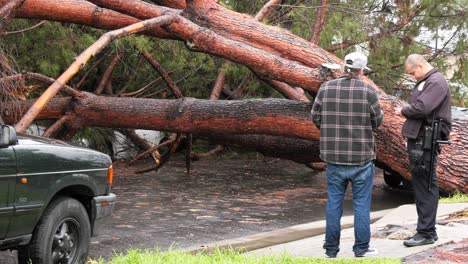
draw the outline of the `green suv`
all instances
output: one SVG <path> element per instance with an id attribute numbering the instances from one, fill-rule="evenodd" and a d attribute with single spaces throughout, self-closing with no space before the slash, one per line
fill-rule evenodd
<path id="1" fill-rule="evenodd" d="M 11 249 L 18 249 L 18 263 L 45 264 L 54 263 L 84 263 L 87 259 L 91 235 L 96 235 L 105 220 L 111 215 L 117 197 L 111 191 L 113 173 L 111 160 L 109 156 L 96 151 L 72 145 L 62 141 L 37 137 L 16 133 L 13 127 L 5 125 L 0 120 L 0 250 Z"/>

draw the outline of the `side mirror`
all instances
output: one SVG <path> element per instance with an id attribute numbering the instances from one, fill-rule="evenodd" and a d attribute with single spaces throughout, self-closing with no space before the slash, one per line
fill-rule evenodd
<path id="1" fill-rule="evenodd" d="M 6 125 L 2 125 L 1 127 L 0 136 L 0 148 L 5 148 L 12 145 L 16 145 L 17 139 L 17 137 L 15 129 L 11 126 Z"/>

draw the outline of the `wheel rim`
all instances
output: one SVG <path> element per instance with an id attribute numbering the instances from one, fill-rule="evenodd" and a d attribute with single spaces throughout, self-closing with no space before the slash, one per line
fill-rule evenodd
<path id="1" fill-rule="evenodd" d="M 80 236 L 79 231 L 79 226 L 78 222 L 74 219 L 69 218 L 62 221 L 57 228 L 53 238 L 52 253 L 52 262 L 55 264 L 64 264 L 75 263 L 78 249 L 78 244 Z"/>

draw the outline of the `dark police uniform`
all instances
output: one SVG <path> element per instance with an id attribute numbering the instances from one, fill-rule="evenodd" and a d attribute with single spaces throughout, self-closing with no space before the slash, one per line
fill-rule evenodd
<path id="1" fill-rule="evenodd" d="M 408 142 L 407 148 L 410 155 L 410 167 L 417 166 L 411 156 L 414 150 L 420 148 L 424 133 L 424 126 L 430 126 L 433 120 L 437 120 L 442 119 L 441 130 L 441 139 L 448 139 L 451 128 L 451 100 L 448 83 L 436 67 L 427 73 L 425 77 L 417 82 L 409 100 L 409 105 L 405 106 L 401 112 L 407 119 L 402 128 L 402 135 L 407 138 Z M 424 173 L 418 173 L 412 172 L 412 181 L 418 217 L 417 229 L 418 235 L 428 239 L 437 240 L 435 227 L 435 223 L 438 205 L 439 193 L 436 170 L 434 168 L 433 175 L 429 176 L 428 172 Z M 437 168 L 437 154 L 432 165 Z M 432 177 L 432 185 L 429 189 L 429 182 L 428 177 Z"/>

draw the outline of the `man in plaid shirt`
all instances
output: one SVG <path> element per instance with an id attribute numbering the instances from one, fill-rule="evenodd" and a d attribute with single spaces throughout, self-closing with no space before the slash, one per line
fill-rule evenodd
<path id="1" fill-rule="evenodd" d="M 317 94 L 312 110 L 312 119 L 315 125 L 320 128 L 320 156 L 327 164 L 327 189 L 328 197 L 326 211 L 326 237 L 324 247 L 327 257 L 335 257 L 339 251 L 340 233 L 341 229 L 340 222 L 343 210 L 343 202 L 347 184 L 351 182 L 353 194 L 355 242 L 353 248 L 356 257 L 369 256 L 378 252 L 374 249 L 369 248 L 370 236 L 370 215 L 371 193 L 373 183 L 374 171 L 373 161 L 376 157 L 373 130 L 382 125 L 383 117 L 377 93 L 371 85 L 361 80 L 367 65 L 367 58 L 363 53 L 355 52 L 345 56 L 345 73 L 344 77 L 324 83 Z"/>

